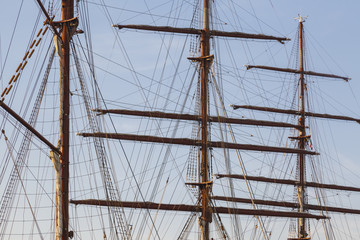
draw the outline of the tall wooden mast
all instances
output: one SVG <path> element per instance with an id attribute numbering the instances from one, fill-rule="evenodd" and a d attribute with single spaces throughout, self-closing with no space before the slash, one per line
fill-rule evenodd
<path id="1" fill-rule="evenodd" d="M 69 222 L 69 182 L 68 184 L 69 176 L 69 116 L 70 112 L 69 91 L 70 83 L 69 79 L 70 73 L 70 42 L 72 34 L 71 31 L 70 19 L 74 17 L 74 0 L 62 0 L 62 23 L 61 27 L 62 37 L 62 42 L 61 49 L 63 57 L 62 58 L 62 75 L 61 90 L 62 92 L 60 102 L 61 100 L 61 119 L 60 123 L 61 133 L 61 156 L 60 160 L 61 166 L 61 182 L 60 186 L 61 198 L 61 206 L 57 206 L 61 209 L 61 216 L 56 216 L 61 218 L 62 224 L 61 234 L 58 235 L 58 238 L 62 240 L 69 240 L 69 228 L 68 230 Z"/>
<path id="2" fill-rule="evenodd" d="M 200 83 L 201 89 L 201 144 L 201 159 L 200 182 L 201 202 L 202 212 L 200 224 L 201 232 L 201 240 L 209 240 L 209 224 L 212 220 L 210 208 L 210 203 L 209 192 L 211 185 L 208 184 L 209 180 L 208 153 L 208 118 L 207 120 L 208 112 L 208 80 L 210 47 L 210 43 L 209 10 L 209 0 L 204 0 L 204 29 L 201 35 L 201 85 Z"/>
<path id="3" fill-rule="evenodd" d="M 307 138 L 306 134 L 305 121 L 305 87 L 306 89 L 304 74 L 304 55 L 303 26 L 304 18 L 299 15 L 299 33 L 300 55 L 300 73 L 301 71 L 300 78 L 300 111 L 299 124 L 300 128 L 299 133 L 299 149 L 304 150 L 306 145 Z M 300 208 L 299 207 L 299 212 L 303 212 L 307 209 L 304 207 L 306 203 L 305 186 L 305 155 L 300 152 L 298 161 L 299 171 L 299 186 L 297 186 L 297 192 L 299 204 Z M 307 239 L 308 234 L 306 228 L 306 218 L 298 218 L 298 235 L 299 239 Z"/>

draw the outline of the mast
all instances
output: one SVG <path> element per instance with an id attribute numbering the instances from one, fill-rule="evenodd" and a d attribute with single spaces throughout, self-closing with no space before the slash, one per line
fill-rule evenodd
<path id="1" fill-rule="evenodd" d="M 62 37 L 62 42 L 61 49 L 63 57 L 62 58 L 62 80 L 60 88 L 62 92 L 60 101 L 61 103 L 60 127 L 61 131 L 61 155 L 60 159 L 61 169 L 61 180 L 60 187 L 61 201 L 57 204 L 61 205 L 56 207 L 61 209 L 60 216 L 57 216 L 57 223 L 61 223 L 61 229 L 56 228 L 62 232 L 57 233 L 57 239 L 65 240 L 69 239 L 69 200 L 69 116 L 70 112 L 69 93 L 70 83 L 69 79 L 70 71 L 70 48 L 71 32 L 70 19 L 72 19 L 74 15 L 74 0 L 62 0 L 62 23 L 61 27 Z"/>
<path id="2" fill-rule="evenodd" d="M 248 65 L 245 67 L 249 70 L 254 68 L 273 71 L 300 74 L 300 110 L 298 111 L 265 107 L 252 106 L 246 105 L 230 105 L 235 109 L 241 108 L 262 111 L 278 113 L 297 115 L 299 116 L 298 123 L 298 128 L 299 132 L 298 137 L 290 137 L 290 139 L 298 140 L 298 146 L 300 151 L 305 151 L 308 139 L 311 137 L 306 134 L 306 129 L 305 122 L 306 116 L 321 118 L 333 119 L 350 121 L 354 121 L 360 123 L 359 119 L 344 116 L 306 112 L 305 105 L 305 94 L 306 90 L 305 75 L 319 76 L 320 77 L 341 79 L 347 82 L 351 79 L 350 78 L 332 74 L 314 72 L 312 71 L 304 71 L 304 53 L 303 22 L 305 22 L 305 18 L 300 16 L 295 19 L 299 19 L 299 36 L 300 58 L 300 64 L 299 69 L 281 68 L 269 66 L 255 65 Z M 298 213 L 302 214 L 307 212 L 308 209 L 313 209 L 312 206 L 307 204 L 306 191 L 306 186 L 312 186 L 320 188 L 338 189 L 345 190 L 356 190 L 356 188 L 326 184 L 307 183 L 305 174 L 306 170 L 306 161 L 304 152 L 299 152 L 297 162 L 297 181 L 289 180 L 272 179 L 268 178 L 260 177 L 246 176 L 247 179 L 251 179 L 256 181 L 271 182 L 285 184 L 295 183 L 297 191 Z M 288 238 L 288 240 L 309 240 L 311 239 L 309 230 L 307 226 L 307 216 L 297 217 L 297 236 L 294 238 Z M 245 177 L 240 175 L 236 176 L 226 175 L 221 175 L 228 177 L 233 177 L 241 179 L 245 179 Z"/>
<path id="3" fill-rule="evenodd" d="M 201 155 L 200 184 L 199 186 L 201 194 L 201 203 L 202 211 L 200 223 L 201 233 L 201 240 L 209 240 L 209 224 L 212 220 L 210 208 L 210 200 L 209 196 L 210 190 L 208 183 L 209 179 L 208 156 L 208 148 L 207 144 L 208 138 L 208 121 L 207 117 L 208 113 L 208 108 L 207 104 L 208 100 L 208 79 L 209 63 L 208 58 L 210 54 L 209 13 L 209 0 L 204 0 L 204 29 L 201 35 L 201 85 L 200 83 L 201 91 L 200 90 L 201 98 Z"/>
<path id="4" fill-rule="evenodd" d="M 303 23 L 305 20 L 303 17 L 299 16 L 299 31 L 300 53 L 300 73 L 301 71 L 300 78 L 300 111 L 299 124 L 300 128 L 299 133 L 299 149 L 304 150 L 306 145 L 307 138 L 306 134 L 305 121 L 305 89 L 304 68 L 304 60 L 303 27 Z M 302 213 L 306 211 L 305 207 L 306 203 L 305 186 L 305 154 L 300 153 L 298 158 L 299 176 L 299 183 L 300 183 L 297 187 L 297 191 L 299 206 L 299 212 Z M 299 239 L 305 239 L 308 235 L 306 227 L 306 218 L 298 218 L 298 235 Z"/>

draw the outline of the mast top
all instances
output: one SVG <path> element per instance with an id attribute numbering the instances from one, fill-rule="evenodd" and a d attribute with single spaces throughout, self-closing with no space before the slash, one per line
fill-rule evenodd
<path id="1" fill-rule="evenodd" d="M 306 22 L 305 21 L 308 17 L 309 16 L 304 16 L 304 17 L 299 14 L 298 13 L 298 17 L 294 18 L 295 20 L 299 20 L 300 23 Z"/>

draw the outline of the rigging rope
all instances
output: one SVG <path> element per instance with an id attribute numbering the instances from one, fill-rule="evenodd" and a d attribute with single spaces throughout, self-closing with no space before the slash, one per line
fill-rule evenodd
<path id="1" fill-rule="evenodd" d="M 131 165 L 129 159 L 127 155 L 124 147 L 120 140 L 118 141 L 123 152 L 131 174 L 134 180 L 135 180 L 136 186 L 141 197 L 143 202 L 145 202 L 145 198 L 142 192 L 138 181 L 136 178 L 134 170 Z M 105 104 L 104 98 L 100 91 L 99 86 L 95 78 L 94 74 L 93 65 L 90 64 L 89 59 L 87 59 L 90 69 L 92 69 L 92 75 L 94 82 L 96 91 L 99 95 L 99 96 Z M 104 8 L 106 15 L 107 18 L 110 23 L 113 24 L 113 22 L 111 17 L 108 11 L 108 9 Z M 132 71 L 132 73 L 135 73 L 134 68 L 129 62 L 129 56 L 126 55 L 126 59 L 128 62 Z M 114 29 L 113 31 L 118 40 L 120 44 L 122 43 L 116 31 Z M 110 121 L 113 128 L 116 131 L 115 125 L 113 121 L 110 116 Z M 146 212 L 149 216 L 150 220 L 153 221 L 149 210 L 146 210 Z M 155 229 L 158 238 L 160 239 L 160 237 L 156 228 Z M 139 82 L 139 78 L 138 80 L 135 76 L 135 79 L 137 79 L 137 85 Z M 95 53 L 91 52 L 90 56 Z M 105 105 L 105 109 L 107 109 L 106 104 Z M 82 49 L 84 49 L 83 46 Z"/>
<path id="2" fill-rule="evenodd" d="M 20 182 L 26 199 L 34 221 L 39 234 L 41 239 L 43 240 L 44 238 L 40 229 L 40 227 L 36 218 L 35 213 L 33 209 L 27 193 L 26 190 L 26 189 L 22 180 L 21 175 L 16 164 L 16 161 L 12 153 L 12 150 L 13 148 L 8 141 L 8 139 L 6 135 L 4 130 L 2 130 L 2 134 L 5 136 L 5 140 L 9 153 L 14 165 L 14 167 L 16 170 L 17 176 Z"/>
<path id="3" fill-rule="evenodd" d="M 105 187 L 106 200 L 111 201 L 121 201 L 119 192 L 114 185 L 110 172 L 105 153 L 105 148 L 103 142 L 100 138 L 94 138 L 95 149 L 99 163 L 99 166 Z M 73 55 L 80 83 L 82 94 L 91 131 L 94 132 L 99 132 L 100 129 L 95 118 L 94 114 L 91 110 L 91 104 L 89 100 L 89 94 L 86 86 L 83 80 L 83 76 L 80 64 L 74 44 L 72 44 Z M 127 239 L 131 238 L 131 235 L 129 225 L 126 221 L 125 213 L 123 207 L 108 207 L 113 214 L 115 219 L 113 219 L 115 226 L 115 231 L 121 235 L 123 239 Z"/>
<path id="4" fill-rule="evenodd" d="M 247 180 L 246 177 L 247 175 L 245 167 L 241 156 L 240 151 L 236 150 L 236 154 L 238 158 L 241 169 L 244 176 L 244 179 L 252 202 L 252 206 L 254 209 L 258 209 L 257 208 L 254 202 L 254 194 L 250 184 Z M 216 73 L 212 72 L 212 77 L 215 88 L 219 96 L 220 101 L 223 113 L 224 116 L 227 117 L 227 114 L 223 100 L 219 90 L 218 85 L 216 81 L 215 74 Z M 267 240 L 269 239 L 268 235 L 267 235 L 265 227 L 261 217 L 257 216 L 254 217 L 258 220 L 258 221 L 264 237 Z M 236 139 L 234 133 L 230 124 L 228 124 L 228 126 L 229 132 L 233 142 L 236 142 Z"/>
<path id="5" fill-rule="evenodd" d="M 21 173 L 27 156 L 30 148 L 29 149 L 30 144 L 33 134 L 29 130 L 25 130 L 23 141 L 20 146 L 20 149 L 16 157 L 16 168 L 17 169 L 13 168 L 7 183 L 5 193 L 1 198 L 0 217 L 0 227 L 6 219 L 5 218 L 6 211 L 13 202 L 14 192 L 17 188 L 18 182 L 18 176 L 17 172 Z M 44 94 L 50 72 L 51 66 L 52 65 L 55 53 L 55 50 L 53 49 L 49 57 L 49 61 L 39 90 L 28 122 L 33 127 L 35 126 L 39 112 L 40 107 Z"/>

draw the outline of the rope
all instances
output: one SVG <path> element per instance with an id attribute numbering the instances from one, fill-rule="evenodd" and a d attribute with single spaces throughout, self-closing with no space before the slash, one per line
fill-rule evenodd
<path id="1" fill-rule="evenodd" d="M 39 224 L 38 223 L 35 214 L 28 196 L 26 192 L 26 188 L 25 187 L 19 171 L 16 164 L 15 159 L 12 153 L 12 148 L 13 148 L 8 141 L 8 139 L 5 133 L 5 130 L 2 130 L 2 134 L 4 135 L 6 144 L 10 155 L 17 173 L 18 174 L 18 178 L 20 181 L 25 196 L 31 212 L 33 218 L 37 229 L 41 239 L 43 240 L 44 238 L 42 235 Z"/>

